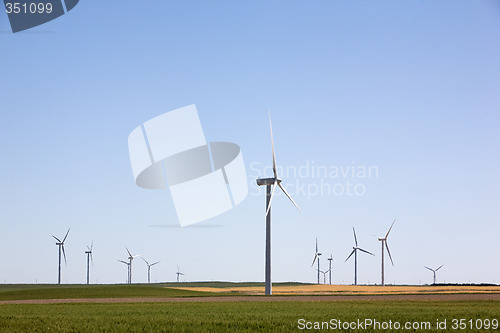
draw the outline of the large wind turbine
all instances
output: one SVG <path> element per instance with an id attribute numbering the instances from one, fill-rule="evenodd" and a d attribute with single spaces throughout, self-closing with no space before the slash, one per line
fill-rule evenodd
<path id="1" fill-rule="evenodd" d="M 160 261 L 155 262 L 151 264 L 143 258 L 142 258 L 147 265 L 148 269 L 148 283 L 150 283 L 150 270 L 151 266 L 158 264 Z"/>
<path id="2" fill-rule="evenodd" d="M 127 265 L 127 284 L 130 284 L 130 262 L 127 262 L 122 260 L 118 260 L 118 261 L 123 263 Z"/>
<path id="3" fill-rule="evenodd" d="M 318 248 L 317 237 L 316 240 L 316 249 L 315 254 L 311 267 L 313 266 L 317 258 L 317 270 L 318 274 L 317 278 L 318 280 L 317 284 L 320 284 L 320 272 L 323 272 L 321 271 L 320 270 L 320 256 L 323 254 L 318 252 Z"/>
<path id="4" fill-rule="evenodd" d="M 381 252 L 382 250 L 381 257 L 382 255 L 381 264 L 381 285 L 384 286 L 385 286 L 384 275 L 384 244 L 386 248 L 390 259 L 393 266 L 394 266 L 393 262 L 388 245 L 387 244 L 387 239 L 390 232 L 395 222 L 395 219 L 392 224 L 385 237 L 381 238 L 383 237 L 378 238 L 379 241 L 381 241 Z"/>
<path id="5" fill-rule="evenodd" d="M 444 266 L 442 264 L 441 266 L 437 267 L 439 268 L 433 269 L 426 266 L 423 266 L 427 269 L 433 272 L 433 284 L 436 284 L 436 272 L 442 267 Z"/>
<path id="6" fill-rule="evenodd" d="M 346 262 L 354 253 L 355 259 L 355 276 L 354 285 L 357 285 L 357 252 L 358 250 L 374 256 L 374 254 L 359 247 L 358 244 L 356 235 L 354 227 L 353 228 L 354 237 L 355 243 L 355 247 L 353 247 L 353 251 L 351 253 L 347 258 L 345 261 Z"/>
<path id="7" fill-rule="evenodd" d="M 129 255 L 128 260 L 129 258 L 129 284 L 133 283 L 132 282 L 132 260 L 141 255 L 132 255 L 130 251 L 129 251 L 127 247 L 126 249 Z"/>
<path id="8" fill-rule="evenodd" d="M 329 261 L 329 271 L 328 269 L 329 275 L 329 283 L 331 286 L 332 282 L 332 278 L 331 274 L 332 270 L 332 261 L 334 261 L 332 253 L 330 257 L 330 258 L 326 259 Z"/>
<path id="9" fill-rule="evenodd" d="M 265 295 L 272 295 L 271 268 L 271 204 L 275 191 L 276 187 L 280 187 L 283 192 L 295 206 L 300 211 L 299 207 L 297 205 L 281 184 L 282 180 L 278 178 L 275 155 L 272 129 L 271 116 L 269 112 L 270 127 L 272 148 L 273 168 L 273 178 L 258 178 L 256 181 L 259 186 L 266 186 L 266 243 L 265 276 Z"/>
<path id="10" fill-rule="evenodd" d="M 89 284 L 89 263 L 91 259 L 93 263 L 92 248 L 93 250 L 93 240 L 90 247 L 87 246 L 87 249 L 89 250 L 85 251 L 85 252 L 87 256 L 87 284 Z"/>
<path id="11" fill-rule="evenodd" d="M 62 251 L 64 258 L 65 264 L 66 262 L 66 257 L 64 247 L 64 243 L 69 233 L 70 229 L 69 228 L 65 236 L 62 241 L 58 238 L 53 235 L 51 236 L 57 240 L 56 244 L 59 248 L 59 252 L 58 269 L 58 284 L 62 283 L 61 282 L 61 251 Z"/>
<path id="12" fill-rule="evenodd" d="M 179 284 L 179 279 L 180 275 L 184 275 L 184 274 L 180 272 L 179 267 L 177 264 L 177 271 L 176 273 L 177 277 L 177 281 Z"/>

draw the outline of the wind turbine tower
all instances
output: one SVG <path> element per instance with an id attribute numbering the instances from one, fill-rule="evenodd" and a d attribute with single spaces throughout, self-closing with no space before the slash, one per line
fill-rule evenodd
<path id="1" fill-rule="evenodd" d="M 65 236 L 62 241 L 58 238 L 53 235 L 51 236 L 57 241 L 56 244 L 59 248 L 59 254 L 58 259 L 59 257 L 58 264 L 58 284 L 62 283 L 61 282 L 61 250 L 63 255 L 65 263 L 66 263 L 66 257 L 64 247 L 64 243 L 69 233 L 70 229 L 69 228 Z"/>
<path id="2" fill-rule="evenodd" d="M 89 284 L 89 264 L 91 259 L 93 264 L 92 248 L 93 250 L 93 240 L 90 247 L 87 246 L 87 248 L 88 250 L 84 252 L 87 256 L 87 284 Z"/>
<path id="3" fill-rule="evenodd" d="M 123 263 L 127 265 L 127 284 L 130 284 L 130 262 L 127 262 L 122 260 L 118 260 L 118 261 Z"/>
<path id="4" fill-rule="evenodd" d="M 436 272 L 442 267 L 444 266 L 443 265 L 439 266 L 437 269 L 433 269 L 426 266 L 424 266 L 425 268 L 433 272 L 433 284 L 436 284 Z"/>
<path id="5" fill-rule="evenodd" d="M 317 284 L 320 284 L 320 256 L 323 254 L 318 252 L 318 248 L 317 237 L 316 240 L 316 249 L 315 254 L 311 267 L 313 266 L 317 258 L 317 271 L 318 275 L 317 276 Z"/>
<path id="6" fill-rule="evenodd" d="M 362 252 L 364 252 L 373 256 L 374 256 L 374 254 L 359 247 L 354 227 L 353 228 L 354 237 L 355 243 L 355 247 L 353 247 L 353 251 L 351 253 L 347 258 L 345 261 L 346 262 L 354 253 L 355 263 L 355 276 L 354 285 L 357 285 L 357 252 L 358 250 Z"/>
<path id="7" fill-rule="evenodd" d="M 269 112 L 269 117 L 271 136 L 272 149 L 273 167 L 273 178 L 258 178 L 256 181 L 259 186 L 266 186 L 266 242 L 265 275 L 265 295 L 272 295 L 271 269 L 271 205 L 276 187 L 280 187 L 283 192 L 295 206 L 300 211 L 299 207 L 297 205 L 281 184 L 282 180 L 278 178 L 274 148 L 273 134 L 272 131 L 271 117 Z"/>
<path id="8" fill-rule="evenodd" d="M 381 285 L 385 287 L 384 274 L 384 244 L 387 251 L 392 265 L 394 266 L 392 258 L 390 252 L 387 242 L 387 239 L 390 232 L 395 222 L 395 219 L 392 224 L 385 237 L 378 238 L 379 241 L 381 241 L 381 252 L 382 250 L 381 257 Z"/>
<path id="9" fill-rule="evenodd" d="M 331 286 L 332 282 L 332 261 L 334 261 L 332 253 L 329 259 L 328 257 L 329 265 L 329 271 L 328 269 L 329 275 L 329 283 Z"/>
<path id="10" fill-rule="evenodd" d="M 141 255 L 132 255 L 130 251 L 129 251 L 127 247 L 126 249 L 129 255 L 128 260 L 129 258 L 129 284 L 131 284 L 132 278 L 132 260 Z"/>
<path id="11" fill-rule="evenodd" d="M 151 266 L 158 264 L 160 261 L 155 262 L 151 264 L 143 258 L 142 258 L 147 265 L 148 269 L 148 283 L 150 283 L 150 272 Z"/>
<path id="12" fill-rule="evenodd" d="M 179 267 L 177 264 L 177 273 L 176 271 L 177 279 L 177 283 L 181 282 L 179 281 L 180 275 L 184 275 L 181 271 L 180 273 Z"/>

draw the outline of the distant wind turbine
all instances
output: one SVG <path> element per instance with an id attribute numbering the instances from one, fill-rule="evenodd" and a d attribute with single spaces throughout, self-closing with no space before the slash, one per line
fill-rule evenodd
<path id="1" fill-rule="evenodd" d="M 318 252 L 318 248 L 317 237 L 316 240 L 316 247 L 315 254 L 311 267 L 313 266 L 317 258 L 317 274 L 318 272 L 317 279 L 317 284 L 320 284 L 320 271 L 321 273 L 320 266 L 320 256 L 323 254 Z"/>
<path id="2" fill-rule="evenodd" d="M 328 269 L 329 275 L 329 283 L 331 286 L 332 282 L 332 261 L 334 261 L 332 253 L 330 257 L 330 258 L 326 259 L 329 261 L 329 271 Z"/>
<path id="3" fill-rule="evenodd" d="M 177 277 L 177 281 L 179 284 L 179 279 L 180 275 L 184 275 L 181 271 L 180 273 L 179 267 L 177 264 L 177 271 L 176 273 Z"/>
<path id="4" fill-rule="evenodd" d="M 65 265 L 66 263 L 66 257 L 64 247 L 64 243 L 69 233 L 70 229 L 69 228 L 65 236 L 62 241 L 58 238 L 53 235 L 51 236 L 57 240 L 56 245 L 58 245 L 59 249 L 58 272 L 58 284 L 62 283 L 61 282 L 61 250 L 64 257 Z"/>
<path id="5" fill-rule="evenodd" d="M 85 252 L 87 256 L 87 284 L 89 284 L 89 264 L 90 260 L 91 260 L 93 264 L 92 248 L 93 250 L 93 240 L 90 247 L 87 246 L 87 249 L 89 250 L 85 251 Z"/>
<path id="6" fill-rule="evenodd" d="M 278 178 L 275 155 L 272 129 L 271 116 L 269 111 L 269 117 L 271 137 L 273 165 L 273 178 L 258 178 L 256 181 L 259 186 L 266 185 L 266 253 L 265 276 L 265 295 L 272 295 L 271 267 L 271 204 L 275 191 L 276 187 L 279 187 L 288 198 L 295 206 L 300 211 L 299 207 L 297 205 L 281 184 L 282 180 Z"/>
<path id="7" fill-rule="evenodd" d="M 439 268 L 433 269 L 426 266 L 423 266 L 427 269 L 433 272 L 433 284 L 436 284 L 436 273 L 440 268 L 444 266 L 445 265 L 440 265 L 442 266 L 437 267 Z"/>
<path id="8" fill-rule="evenodd" d="M 158 264 L 160 261 L 155 262 L 151 264 L 143 258 L 142 258 L 147 265 L 148 269 L 148 283 L 150 283 L 150 272 L 151 266 Z"/>
<path id="9" fill-rule="evenodd" d="M 346 262 L 354 253 L 355 261 L 355 276 L 354 285 L 357 285 L 357 252 L 358 250 L 362 252 L 364 252 L 373 256 L 374 256 L 374 254 L 359 247 L 354 227 L 353 228 L 354 237 L 355 243 L 355 247 L 353 247 L 353 251 L 351 253 L 347 258 L 345 261 Z"/>
<path id="10" fill-rule="evenodd" d="M 127 265 L 127 278 L 126 283 L 129 284 L 130 282 L 130 262 L 127 262 L 122 260 L 118 260 L 118 261 L 123 263 Z"/>
<path id="11" fill-rule="evenodd" d="M 381 257 L 381 285 L 385 287 L 384 274 L 384 244 L 386 248 L 392 265 L 394 266 L 390 251 L 387 243 L 387 239 L 390 232 L 394 224 L 396 219 L 395 218 L 392 224 L 385 237 L 381 238 L 383 237 L 378 238 L 379 241 L 381 241 L 381 252 L 382 250 Z"/>
<path id="12" fill-rule="evenodd" d="M 126 249 L 129 255 L 128 260 L 129 258 L 129 282 L 127 283 L 131 284 L 132 282 L 132 260 L 141 255 L 132 255 L 130 251 L 129 251 L 127 247 Z"/>
<path id="13" fill-rule="evenodd" d="M 324 279 L 324 284 L 326 284 L 326 274 L 329 273 L 329 270 L 325 271 L 321 271 L 319 272 L 323 273 Z"/>

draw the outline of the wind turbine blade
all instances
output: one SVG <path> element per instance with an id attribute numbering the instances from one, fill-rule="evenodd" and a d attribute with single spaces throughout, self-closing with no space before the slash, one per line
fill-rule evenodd
<path id="1" fill-rule="evenodd" d="M 392 264 L 394 267 L 392 256 L 391 258 L 391 254 L 388 246 L 387 241 L 385 241 L 385 245 L 389 256 Z"/>
<path id="2" fill-rule="evenodd" d="M 311 267 L 313 266 L 315 262 L 317 257 L 318 257 L 318 254 L 316 253 L 313 260 Z"/>
<path id="3" fill-rule="evenodd" d="M 153 263 L 149 266 L 151 266 L 155 265 L 161 262 L 159 261 Z"/>
<path id="4" fill-rule="evenodd" d="M 388 236 L 394 224 L 396 219 L 395 218 L 390 228 L 387 233 L 385 238 L 387 239 Z"/>
<path id="5" fill-rule="evenodd" d="M 92 265 L 93 267 L 93 256 L 91 251 L 90 253 L 90 257 Z"/>
<path id="6" fill-rule="evenodd" d="M 177 264 L 177 273 L 179 273 L 180 269 L 179 271 L 179 266 Z"/>
<path id="7" fill-rule="evenodd" d="M 345 262 L 355 253 L 356 249 L 353 249 L 353 250 L 350 255 L 349 255 L 345 261 Z"/>
<path id="8" fill-rule="evenodd" d="M 149 266 L 149 263 L 142 257 L 141 257 L 145 263 Z"/>
<path id="9" fill-rule="evenodd" d="M 92 252 L 90 247 L 87 246 L 88 251 L 91 252 Z"/>
<path id="10" fill-rule="evenodd" d="M 359 250 L 368 254 L 375 256 L 374 254 L 361 248 L 358 248 Z"/>
<path id="11" fill-rule="evenodd" d="M 65 245 L 61 245 L 64 258 L 65 264 L 66 265 L 67 264 L 66 259 L 65 251 L 64 246 Z"/>
<path id="12" fill-rule="evenodd" d="M 287 192 L 283 186 L 282 187 L 281 183 L 278 183 L 278 185 L 280 188 L 289 199 L 299 211 L 300 213 L 300 208 L 298 206 L 295 202 Z"/>
<path id="13" fill-rule="evenodd" d="M 269 110 L 270 131 L 271 135 L 272 150 L 273 164 L 273 168 L 274 178 L 278 178 L 276 164 L 275 152 L 274 145 L 273 135 L 272 126 L 270 109 Z"/>
<path id="14" fill-rule="evenodd" d="M 51 236 L 56 239 L 60 244 L 61 242 L 62 241 L 53 235 Z"/>
<path id="15" fill-rule="evenodd" d="M 69 228 L 62 242 L 63 244 L 66 239 L 70 231 L 70 230 Z"/>
<path id="16" fill-rule="evenodd" d="M 271 206 L 271 205 L 274 195 L 277 183 L 277 180 L 276 180 L 273 185 L 269 202 L 266 212 L 266 218 L 269 213 Z"/>
<path id="17" fill-rule="evenodd" d="M 435 271 L 437 271 L 442 267 L 445 265 L 442 265 L 438 267 Z"/>
<path id="18" fill-rule="evenodd" d="M 429 270 L 434 272 L 434 270 L 426 266 L 424 266 L 425 268 Z"/>
<path id="19" fill-rule="evenodd" d="M 122 260 L 118 260 L 118 261 L 123 263 L 127 265 L 129 264 L 129 263 Z"/>
<path id="20" fill-rule="evenodd" d="M 130 257 L 132 257 L 132 255 L 126 246 L 126 249 Z"/>
<path id="21" fill-rule="evenodd" d="M 358 247 L 358 244 L 356 235 L 354 227 L 353 226 L 353 230 L 355 242 L 356 247 Z"/>
<path id="22" fill-rule="evenodd" d="M 90 250 L 92 253 L 93 245 L 93 241 L 92 239 Z"/>

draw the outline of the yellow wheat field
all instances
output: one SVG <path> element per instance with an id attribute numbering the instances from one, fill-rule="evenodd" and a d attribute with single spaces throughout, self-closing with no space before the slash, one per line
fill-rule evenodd
<path id="1" fill-rule="evenodd" d="M 297 286 L 272 286 L 273 295 L 379 295 L 402 294 L 442 294 L 465 293 L 500 293 L 500 286 L 383 286 L 365 286 L 343 285 L 301 285 Z M 264 295 L 264 286 L 260 287 L 190 287 L 175 288 L 179 289 L 208 292 L 237 294 L 246 295 Z"/>

